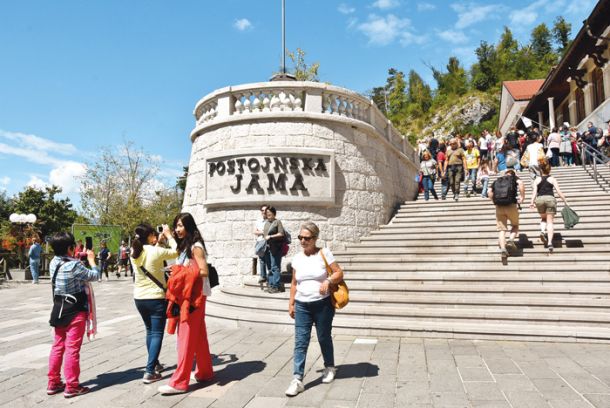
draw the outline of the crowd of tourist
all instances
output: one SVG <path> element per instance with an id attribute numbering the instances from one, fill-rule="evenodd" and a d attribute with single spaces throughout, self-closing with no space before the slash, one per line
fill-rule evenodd
<path id="1" fill-rule="evenodd" d="M 431 197 L 438 200 L 439 196 L 434 186 L 436 180 L 440 178 L 441 184 L 440 200 L 445 200 L 450 190 L 454 200 L 459 201 L 461 191 L 468 198 L 476 192 L 484 198 L 488 196 L 489 176 L 504 172 L 510 167 L 518 171 L 528 169 L 532 179 L 541 174 L 537 164 L 541 157 L 547 158 L 551 167 L 566 167 L 580 165 L 593 159 L 589 149 L 584 149 L 585 145 L 597 150 L 606 155 L 610 154 L 610 123 L 606 123 L 607 129 L 595 126 L 589 121 L 586 131 L 580 132 L 567 124 L 542 132 L 535 126 L 526 130 L 518 130 L 513 126 L 504 136 L 499 132 L 492 134 L 486 129 L 479 136 L 468 133 L 464 135 L 459 134 L 444 138 L 429 137 L 418 140 L 418 152 L 420 160 L 419 182 L 424 194 L 424 200 L 428 201 Z"/>

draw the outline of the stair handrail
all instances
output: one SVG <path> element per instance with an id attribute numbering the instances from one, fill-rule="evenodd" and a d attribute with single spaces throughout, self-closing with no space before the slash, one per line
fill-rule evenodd
<path id="1" fill-rule="evenodd" d="M 597 166 L 598 164 L 605 165 L 610 163 L 610 158 L 605 154 L 601 151 L 588 144 L 589 143 L 580 142 L 579 144 L 581 156 L 581 161 L 583 169 L 587 170 L 587 166 L 591 167 L 593 171 L 593 177 L 596 183 L 600 184 L 597 177 L 601 177 L 598 172 Z"/>

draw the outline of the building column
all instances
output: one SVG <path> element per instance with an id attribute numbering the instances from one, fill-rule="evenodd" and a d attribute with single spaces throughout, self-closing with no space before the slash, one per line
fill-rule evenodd
<path id="1" fill-rule="evenodd" d="M 544 124 L 544 118 L 542 110 L 537 112 L 538 116 L 538 127 L 540 131 L 541 132 L 542 132 Z"/>
<path id="2" fill-rule="evenodd" d="M 604 92 L 605 100 L 606 100 L 610 99 L 610 62 L 607 62 L 602 68 L 603 76 Z"/>
<path id="3" fill-rule="evenodd" d="M 550 97 L 548 98 L 549 118 L 549 124 L 550 130 L 551 130 L 556 127 L 555 120 L 555 112 L 554 101 L 554 97 Z"/>
<path id="4" fill-rule="evenodd" d="M 583 89 L 585 106 L 585 117 L 589 116 L 593 110 L 593 85 L 590 81 Z"/>

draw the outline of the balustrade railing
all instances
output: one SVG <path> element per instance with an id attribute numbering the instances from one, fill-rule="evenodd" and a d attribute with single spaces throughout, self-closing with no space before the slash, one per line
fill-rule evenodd
<path id="1" fill-rule="evenodd" d="M 363 122 L 371 126 L 393 147 L 408 157 L 412 161 L 417 162 L 417 157 L 413 148 L 375 105 L 372 101 L 356 93 L 343 88 L 314 82 L 267 82 L 229 87 L 218 90 L 200 100 L 194 112 L 198 127 L 202 127 L 220 120 L 240 116 L 276 113 L 280 115 L 287 113 L 299 113 L 325 115 L 335 118 L 345 118 Z"/>
<path id="2" fill-rule="evenodd" d="M 604 191 L 608 191 L 610 187 L 610 181 L 605 178 L 603 174 L 598 167 L 608 165 L 610 162 L 610 158 L 603 152 L 585 143 L 580 143 L 581 162 L 583 167 L 592 177 L 595 181 Z"/>

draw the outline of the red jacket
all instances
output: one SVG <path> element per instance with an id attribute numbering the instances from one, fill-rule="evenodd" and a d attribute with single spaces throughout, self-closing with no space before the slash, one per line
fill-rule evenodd
<path id="1" fill-rule="evenodd" d="M 189 265 L 172 265 L 172 271 L 167 286 L 166 297 L 168 304 L 166 314 L 168 318 L 167 333 L 174 334 L 179 321 L 184 323 L 188 318 L 191 307 L 196 308 L 202 306 L 205 300 L 203 293 L 203 279 L 200 277 L 198 263 L 192 259 Z M 178 305 L 180 309 L 180 316 L 172 316 L 172 311 L 174 304 Z"/>

